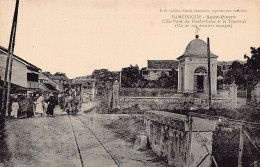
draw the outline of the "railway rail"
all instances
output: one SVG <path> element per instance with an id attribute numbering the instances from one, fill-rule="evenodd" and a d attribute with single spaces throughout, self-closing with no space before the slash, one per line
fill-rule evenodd
<path id="1" fill-rule="evenodd" d="M 82 123 L 82 124 L 85 128 L 87 130 L 93 135 L 96 140 L 102 147 L 110 158 L 115 164 L 118 167 L 120 167 L 120 165 L 114 157 L 108 150 L 104 145 L 102 142 L 90 127 L 78 116 L 77 115 L 73 116 L 68 115 L 70 122 L 71 127 L 72 129 L 75 142 L 79 156 L 79 158 L 81 162 L 81 166 L 84 167 L 85 165 L 83 158 L 84 158 L 82 154 L 82 153 L 78 140 L 79 136 L 77 136 L 75 132 L 75 128 L 72 122 L 72 119 L 76 119 L 80 122 Z"/>

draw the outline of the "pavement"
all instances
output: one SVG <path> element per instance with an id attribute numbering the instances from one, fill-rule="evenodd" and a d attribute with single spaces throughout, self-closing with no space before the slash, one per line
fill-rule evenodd
<path id="1" fill-rule="evenodd" d="M 80 112 L 75 116 L 69 116 L 64 112 L 58 108 L 55 108 L 55 117 L 42 116 L 35 116 L 34 118 L 14 119 L 8 119 L 5 124 L 4 131 L 5 132 L 0 139 L 0 143 L 1 147 L 0 152 L 1 157 L 0 166 L 5 166 L 10 167 L 14 166 L 23 167 L 74 167 L 72 166 L 79 167 L 85 166 L 94 167 L 140 167 L 144 166 L 155 167 L 160 167 L 167 166 L 165 163 L 156 161 L 154 156 L 150 153 L 146 151 L 142 151 L 134 150 L 130 144 L 123 140 L 116 138 L 112 131 L 104 127 L 104 125 L 120 117 L 120 115 L 116 115 L 89 113 Z M 82 104 L 82 111 L 94 106 L 92 104 Z"/>

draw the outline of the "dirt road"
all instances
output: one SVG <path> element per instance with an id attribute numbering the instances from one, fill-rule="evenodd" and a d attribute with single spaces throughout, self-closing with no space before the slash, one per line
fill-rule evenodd
<path id="1" fill-rule="evenodd" d="M 6 121 L 5 130 L 6 135 L 4 138 L 5 149 L 1 149 L 0 151 L 6 155 L 0 162 L 0 166 L 43 167 L 49 166 L 50 167 L 68 167 L 75 166 L 80 167 L 84 166 L 95 167 L 125 167 L 160 166 L 166 166 L 165 163 L 159 162 L 154 162 L 154 157 L 146 152 L 141 152 L 133 149 L 123 140 L 115 138 L 114 133 L 107 129 L 103 125 L 114 119 L 118 119 L 119 115 L 108 115 L 91 113 L 87 114 L 80 112 L 75 116 L 69 116 L 57 108 L 55 109 L 55 117 L 43 117 L 37 116 L 33 118 L 17 119 L 10 119 Z"/>

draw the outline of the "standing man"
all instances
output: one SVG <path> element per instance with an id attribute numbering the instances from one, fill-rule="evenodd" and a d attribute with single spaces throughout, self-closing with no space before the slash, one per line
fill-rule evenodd
<path id="1" fill-rule="evenodd" d="M 56 103 L 55 99 L 53 95 L 54 94 L 51 94 L 49 99 L 48 100 L 47 114 L 50 115 L 54 116 L 54 110 Z"/>
<path id="2" fill-rule="evenodd" d="M 32 95 L 33 94 L 28 95 L 30 96 L 28 100 L 27 114 L 27 118 L 30 118 L 34 116 L 34 99 Z"/>

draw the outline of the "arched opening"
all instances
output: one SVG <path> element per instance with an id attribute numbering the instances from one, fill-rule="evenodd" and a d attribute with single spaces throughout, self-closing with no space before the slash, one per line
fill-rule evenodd
<path id="1" fill-rule="evenodd" d="M 200 93 L 204 93 L 206 90 L 207 80 L 205 76 L 207 76 L 207 71 L 205 67 L 199 66 L 201 67 L 197 67 L 194 72 L 194 91 Z"/>

